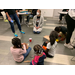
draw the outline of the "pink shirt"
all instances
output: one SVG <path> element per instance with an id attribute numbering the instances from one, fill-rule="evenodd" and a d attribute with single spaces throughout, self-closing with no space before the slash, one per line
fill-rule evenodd
<path id="1" fill-rule="evenodd" d="M 18 62 L 22 62 L 24 59 L 23 53 L 24 55 L 26 52 L 26 48 L 24 44 L 23 47 L 24 50 L 23 50 L 20 48 L 15 48 L 11 47 L 10 49 L 13 56 L 14 60 Z"/>

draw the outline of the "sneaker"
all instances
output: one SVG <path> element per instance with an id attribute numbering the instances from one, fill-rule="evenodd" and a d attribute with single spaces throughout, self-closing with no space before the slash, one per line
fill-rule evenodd
<path id="1" fill-rule="evenodd" d="M 25 32 L 21 31 L 19 31 L 23 34 L 25 34 Z"/>
<path id="2" fill-rule="evenodd" d="M 15 32 L 14 35 L 15 37 L 19 37 L 18 36 Z"/>
<path id="3" fill-rule="evenodd" d="M 4 19 L 4 22 L 8 22 L 7 18 L 5 21 Z"/>
<path id="4" fill-rule="evenodd" d="M 73 45 L 72 47 L 70 43 L 68 44 L 65 43 L 64 46 L 71 49 L 73 48 Z"/>
<path id="5" fill-rule="evenodd" d="M 27 23 L 30 25 L 32 25 L 32 23 Z"/>

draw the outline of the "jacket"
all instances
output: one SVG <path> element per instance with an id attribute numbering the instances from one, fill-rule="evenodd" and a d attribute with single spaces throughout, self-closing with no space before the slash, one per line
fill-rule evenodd
<path id="1" fill-rule="evenodd" d="M 42 16 L 40 16 L 40 21 L 38 25 L 38 27 L 39 25 L 41 29 L 44 23 L 44 17 Z M 37 15 L 35 15 L 33 19 L 33 25 L 35 28 L 36 25 Z"/>

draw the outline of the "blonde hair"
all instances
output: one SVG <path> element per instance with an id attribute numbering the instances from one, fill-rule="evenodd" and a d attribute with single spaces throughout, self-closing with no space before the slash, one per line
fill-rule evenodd
<path id="1" fill-rule="evenodd" d="M 39 8 L 37 11 L 39 10 L 41 14 L 41 10 Z"/>

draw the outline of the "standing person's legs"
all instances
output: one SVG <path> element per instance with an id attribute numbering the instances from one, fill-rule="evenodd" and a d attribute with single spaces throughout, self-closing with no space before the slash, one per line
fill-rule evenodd
<path id="1" fill-rule="evenodd" d="M 13 32 L 15 37 L 19 37 L 18 36 L 15 32 L 14 25 L 14 21 L 13 23 L 9 21 L 11 28 L 12 32 Z M 14 15 L 8 15 L 10 16 L 13 21 L 14 19 Z M 7 17 L 7 19 L 8 19 L 8 18 Z"/>
<path id="2" fill-rule="evenodd" d="M 15 33 L 14 25 L 15 24 L 9 21 L 11 28 L 12 32 Z M 12 15 L 8 15 L 10 16 L 12 20 L 14 20 L 14 16 Z M 8 19 L 8 18 L 7 17 L 7 19 Z"/>
<path id="3" fill-rule="evenodd" d="M 66 44 L 64 44 L 65 46 L 69 48 L 73 48 L 70 43 L 71 35 L 72 37 L 72 32 L 74 31 L 74 27 L 75 23 L 73 19 L 68 15 L 66 15 L 66 19 L 67 27 L 67 33 L 66 40 Z"/>
<path id="4" fill-rule="evenodd" d="M 14 14 L 14 16 L 15 22 L 16 22 L 21 33 L 25 34 L 26 33 L 21 30 L 21 27 L 18 16 L 16 15 L 18 14 Z"/>
<path id="5" fill-rule="evenodd" d="M 65 14 L 60 14 L 59 19 L 62 20 L 62 18 L 64 15 Z"/>
<path id="6" fill-rule="evenodd" d="M 21 27 L 18 16 L 16 15 L 18 14 L 14 14 L 14 18 L 16 23 L 17 23 L 19 29 L 21 32 Z"/>

